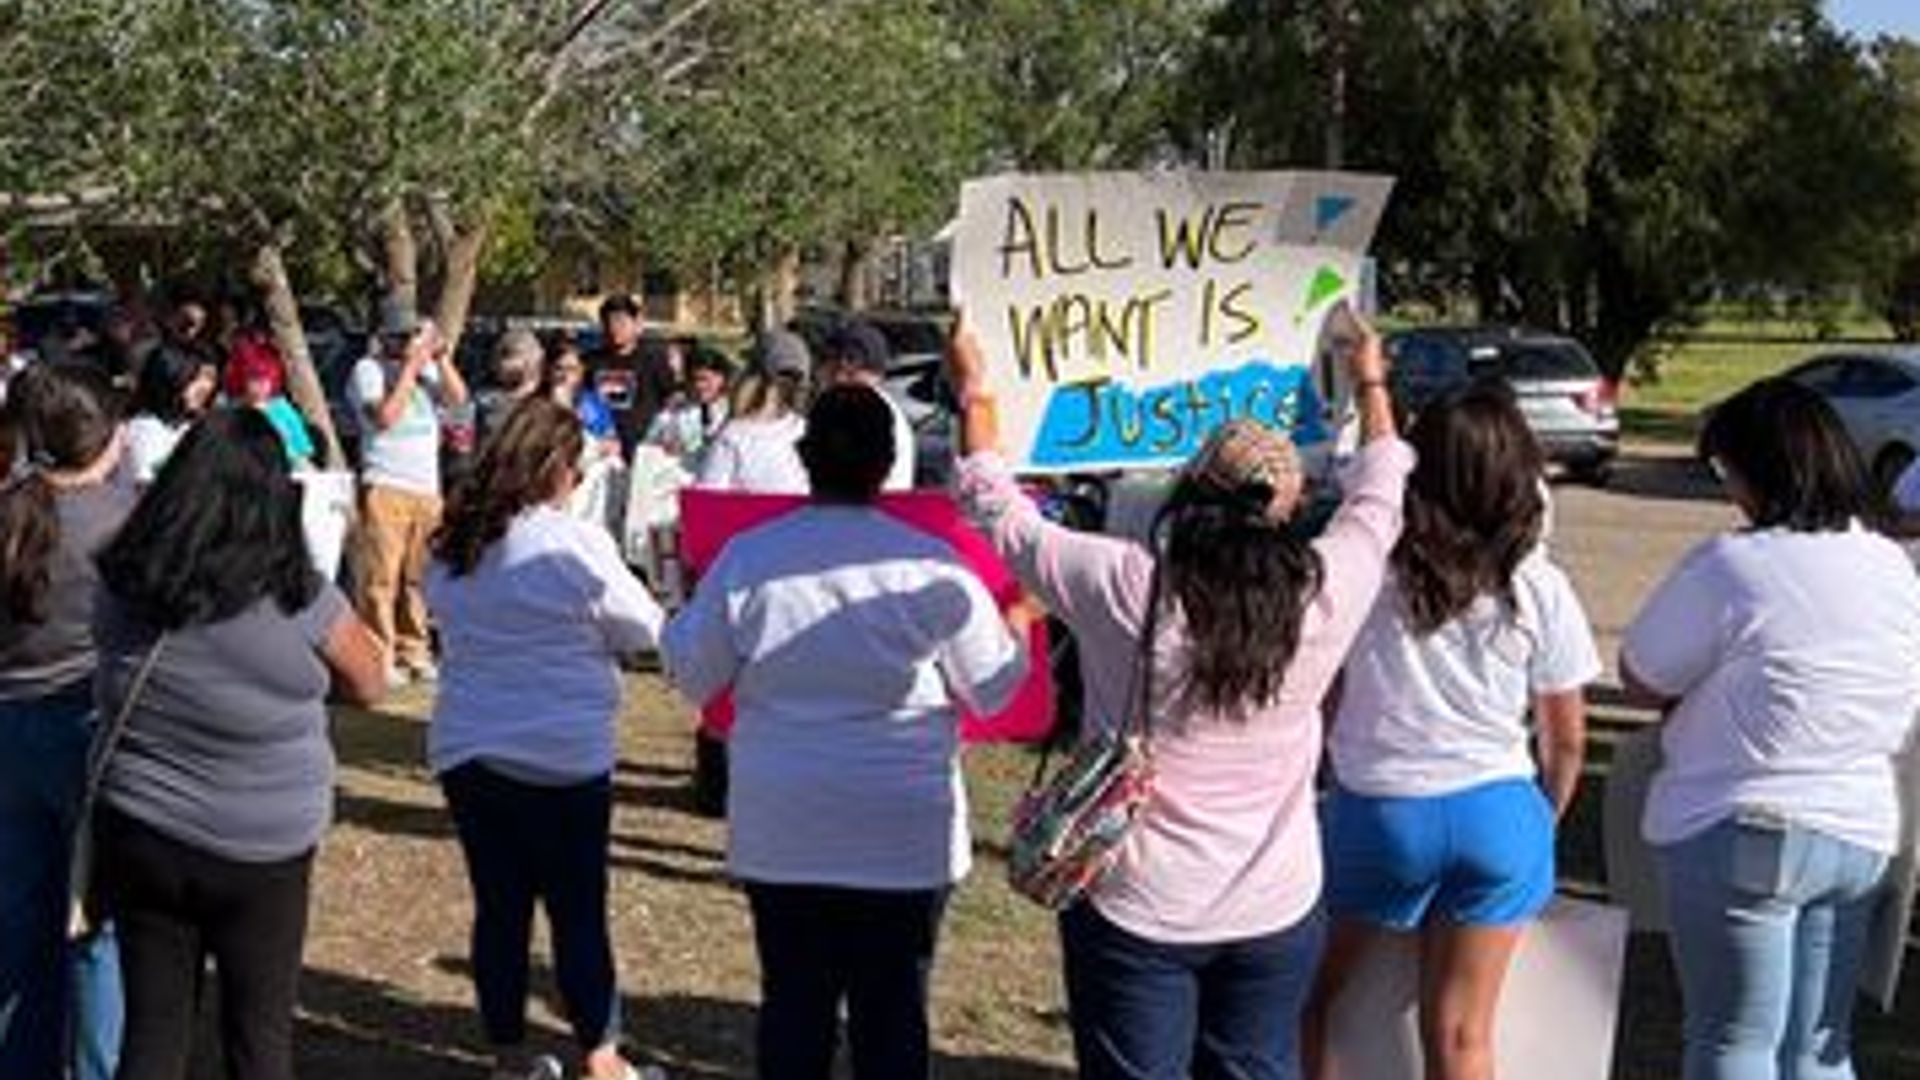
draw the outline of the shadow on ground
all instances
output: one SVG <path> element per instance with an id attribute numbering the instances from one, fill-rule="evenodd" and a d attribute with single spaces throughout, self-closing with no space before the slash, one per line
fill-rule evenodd
<path id="1" fill-rule="evenodd" d="M 1725 495 L 1719 483 L 1707 468 L 1689 453 L 1648 451 L 1629 449 L 1616 458 L 1606 486 L 1609 491 L 1621 496 L 1668 500 L 1707 502 L 1724 502 Z"/>
<path id="2" fill-rule="evenodd" d="M 403 1077 L 407 1080 L 470 1080 L 486 1075 L 487 1056 L 476 1017 L 469 1009 L 427 1004 L 399 997 L 383 986 L 347 975 L 309 969 L 302 978 L 302 1009 L 296 1039 L 296 1070 L 305 1077 L 374 1078 Z M 693 995 L 673 994 L 626 1002 L 626 1017 L 637 1044 L 636 1060 L 663 1065 L 674 1080 L 745 1080 L 753 1075 L 755 1009 L 747 1004 Z M 1069 1080 L 1071 1072 L 1055 1066 L 1008 1056 L 936 1053 L 933 1075 L 941 1080 Z M 536 1024 L 530 1029 L 529 1046 L 568 1059 L 572 1051 L 565 1032 Z M 551 993 L 551 973 L 541 967 L 535 971 L 535 993 Z M 436 965 L 465 974 L 465 961 L 447 960 Z M 202 1054 L 202 1064 L 211 1065 L 212 1054 Z M 197 1074 L 212 1080 L 214 1071 Z"/>

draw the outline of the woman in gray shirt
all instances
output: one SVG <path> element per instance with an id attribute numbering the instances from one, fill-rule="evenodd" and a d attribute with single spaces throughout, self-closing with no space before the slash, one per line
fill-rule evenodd
<path id="1" fill-rule="evenodd" d="M 89 976 L 77 988 L 83 1015 L 70 1018 L 66 938 L 71 842 L 82 794 L 93 703 L 90 688 L 95 659 L 91 625 L 96 580 L 92 557 L 124 519 L 133 502 L 132 486 L 113 482 L 122 447 L 106 377 L 91 368 L 39 366 L 14 377 L 0 425 L 0 635 L 0 1078 L 63 1075 L 68 1031 L 74 1036 L 78 1080 L 103 1080 L 112 1073 L 119 992 L 111 977 L 112 941 L 95 936 L 81 943 L 79 975 Z"/>
<path id="2" fill-rule="evenodd" d="M 119 926 L 127 1015 L 120 1080 L 183 1080 L 191 1051 L 196 983 L 208 955 L 219 970 L 223 1042 L 229 1076 L 290 1080 L 292 1018 L 304 936 L 309 877 L 314 850 L 330 819 L 334 768 L 325 703 L 330 687 L 357 704 L 375 701 L 385 688 L 380 648 L 339 591 L 313 572 L 301 527 L 300 498 L 273 426 L 253 409 L 216 412 L 190 431 L 116 539 L 99 556 L 102 590 L 95 633 L 99 646 L 98 708 L 109 717 L 121 711 L 137 673 L 151 659 L 151 671 L 110 758 L 96 821 L 100 898 Z"/>

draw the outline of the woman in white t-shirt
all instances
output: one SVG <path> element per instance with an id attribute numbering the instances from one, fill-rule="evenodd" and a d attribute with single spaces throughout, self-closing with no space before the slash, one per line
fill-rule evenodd
<path id="1" fill-rule="evenodd" d="M 985 589 L 943 542 L 896 520 L 874 506 L 894 457 L 891 413 L 876 390 L 835 386 L 815 400 L 802 449 L 813 488 L 806 507 L 733 538 L 665 633 L 661 651 L 675 684 L 696 703 L 731 686 L 739 714 L 731 754 L 729 870 L 746 888 L 762 974 L 758 1034 L 759 1075 L 767 1080 L 826 1080 L 832 1073 L 841 1015 L 846 1016 L 854 1080 L 924 1080 L 929 1071 L 927 1004 L 930 971 L 946 900 L 973 858 L 959 740 L 960 705 L 990 713 L 1005 707 L 1026 675 L 1025 651 Z"/>
<path id="2" fill-rule="evenodd" d="M 734 390 L 729 419 L 708 445 L 699 466 L 695 487 L 772 494 L 807 494 L 808 478 L 797 448 L 804 431 L 810 355 L 802 339 L 788 331 L 772 330 L 762 334 L 753 351 L 750 368 Z"/>
<path id="3" fill-rule="evenodd" d="M 1893 758 L 1908 741 L 1920 696 L 1920 584 L 1900 547 L 1879 533 L 1868 472 L 1833 411 L 1816 393 L 1786 379 L 1757 382 L 1715 409 L 1700 444 L 1750 526 L 1698 544 L 1653 592 L 1625 633 L 1619 666 L 1630 697 L 1664 709 L 1663 762 L 1652 783 L 1641 831 L 1659 855 L 1685 1012 L 1686 1078 L 1851 1078 L 1851 1011 L 1871 917 L 1901 830 Z"/>
<path id="4" fill-rule="evenodd" d="M 162 343 L 150 352 L 141 365 L 135 387 L 132 418 L 127 425 L 128 458 L 135 482 L 143 487 L 150 484 L 193 422 L 210 406 L 217 384 L 217 371 L 202 355 Z"/>
<path id="5" fill-rule="evenodd" d="M 584 432 L 572 409 L 535 397 L 516 406 L 483 446 L 473 469 L 455 489 L 434 542 L 425 593 L 442 632 L 443 666 L 428 739 L 428 756 L 451 809 L 474 893 L 473 973 L 486 1035 L 496 1054 L 497 1078 L 558 1077 L 559 1063 L 525 1056 L 528 957 L 535 899 L 547 910 L 556 979 L 587 1078 L 618 1080 L 635 1075 L 620 1053 L 620 1011 L 607 911 L 609 829 L 616 748 L 615 723 L 621 702 L 620 659 L 653 647 L 665 615 L 623 564 L 610 535 L 565 510 L 579 477 Z"/>
<path id="6" fill-rule="evenodd" d="M 1555 823 L 1574 795 L 1582 767 L 1585 720 L 1583 689 L 1601 670 L 1586 615 L 1567 577 L 1541 548 L 1546 525 L 1542 453 L 1507 388 L 1481 382 L 1424 408 L 1408 434 L 1419 458 L 1407 484 L 1406 525 L 1392 556 L 1392 571 L 1349 655 L 1328 744 L 1337 782 L 1325 809 L 1326 900 L 1335 925 L 1309 1022 L 1323 1028 L 1326 1010 L 1360 956 L 1384 934 L 1418 934 L 1421 940 L 1420 1027 L 1428 1077 L 1477 1080 L 1493 1077 L 1493 1030 L 1500 989 L 1521 934 L 1553 896 Z M 1528 708 L 1540 724 L 1541 766 L 1529 751 Z"/>

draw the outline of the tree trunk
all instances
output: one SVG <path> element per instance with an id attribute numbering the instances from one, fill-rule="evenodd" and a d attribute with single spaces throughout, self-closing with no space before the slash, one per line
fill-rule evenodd
<path id="1" fill-rule="evenodd" d="M 800 271 L 800 255 L 796 248 L 788 247 L 783 250 L 769 269 L 762 299 L 762 325 L 766 328 L 782 327 L 793 318 L 796 311 Z"/>
<path id="2" fill-rule="evenodd" d="M 417 314 L 419 310 L 419 259 L 418 246 L 405 204 L 396 198 L 382 214 L 380 224 L 385 273 L 385 283 L 389 302 L 408 314 Z"/>
<path id="3" fill-rule="evenodd" d="M 848 311 L 861 312 L 870 308 L 874 301 L 874 267 L 876 244 L 866 239 L 848 239 L 841 254 L 838 294 L 839 303 Z"/>
<path id="4" fill-rule="evenodd" d="M 347 461 L 332 421 L 331 411 L 308 349 L 295 295 L 278 243 L 264 242 L 256 250 L 249 271 L 250 281 L 260 294 L 276 344 L 285 362 L 288 396 L 320 436 L 324 467 L 335 470 L 347 468 Z"/>
<path id="5" fill-rule="evenodd" d="M 445 273 L 435 310 L 435 320 L 450 350 L 456 352 L 467 321 L 476 289 L 479 263 L 489 232 L 488 226 L 483 222 L 455 234 L 445 253 Z"/>
<path id="6" fill-rule="evenodd" d="M 1351 25 L 1348 0 L 1326 0 L 1328 64 L 1327 73 L 1327 95 L 1328 109 L 1325 133 L 1324 166 L 1332 170 L 1343 169 L 1345 161 L 1345 137 L 1349 106 L 1348 90 Z"/>

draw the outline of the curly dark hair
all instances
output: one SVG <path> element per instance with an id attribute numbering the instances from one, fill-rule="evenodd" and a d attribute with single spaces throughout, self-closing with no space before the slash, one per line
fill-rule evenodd
<path id="1" fill-rule="evenodd" d="M 554 498 L 577 465 L 584 448 L 584 434 L 575 412 L 542 396 L 516 403 L 492 438 L 482 448 L 476 464 L 451 493 L 442 522 L 432 541 L 433 554 L 458 577 L 471 574 L 491 545 L 504 537 L 512 520 L 523 510 Z"/>
<path id="2" fill-rule="evenodd" d="M 195 424 L 170 456 L 120 532 L 97 558 L 102 581 L 113 597 L 145 624 L 167 630 L 218 622 L 241 614 L 268 597 L 288 616 L 312 604 L 323 582 L 312 564 L 302 524 L 301 490 L 291 475 L 280 437 L 262 412 L 245 407 L 217 409 Z"/>
<path id="3" fill-rule="evenodd" d="M 1253 484 L 1242 490 L 1223 491 L 1199 477 L 1182 477 L 1156 518 L 1153 532 L 1166 594 L 1184 619 L 1188 640 L 1185 694 L 1189 705 L 1221 713 L 1236 713 L 1277 701 L 1287 668 L 1297 650 L 1305 611 L 1320 589 L 1325 575 L 1318 552 L 1284 523 L 1274 523 L 1266 516 L 1274 492 L 1266 484 Z"/>
<path id="4" fill-rule="evenodd" d="M 106 374 L 88 365 L 32 366 L 13 378 L 0 424 L 0 437 L 8 440 L 4 472 L 0 472 L 0 610 L 7 621 L 22 625 L 44 622 L 54 555 L 61 541 L 54 487 L 44 475 L 44 470 L 77 471 L 94 463 L 109 448 L 116 430 L 118 401 Z"/>
<path id="5" fill-rule="evenodd" d="M 1507 385 L 1481 380 L 1425 406 L 1418 415 L 1407 436 L 1419 458 L 1407 485 L 1404 529 L 1391 557 L 1410 625 L 1417 634 L 1430 634 L 1465 611 L 1477 598 L 1490 594 L 1511 610 L 1515 602 L 1512 581 L 1516 568 L 1541 539 L 1545 514 L 1543 454 Z"/>

